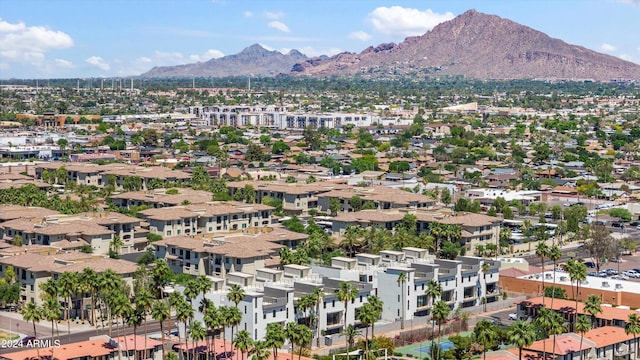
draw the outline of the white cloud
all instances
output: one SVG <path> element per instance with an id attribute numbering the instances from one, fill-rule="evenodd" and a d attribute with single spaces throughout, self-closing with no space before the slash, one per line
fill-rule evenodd
<path id="1" fill-rule="evenodd" d="M 322 48 L 309 47 L 310 46 L 306 47 L 298 48 L 297 50 L 309 57 L 314 57 L 323 55 L 332 56 L 337 54 L 343 52 L 343 51 L 337 48 L 326 48 L 322 49 Z M 287 53 L 288 51 L 287 49 L 287 51 L 282 53 Z"/>
<path id="2" fill-rule="evenodd" d="M 254 16 L 253 12 L 249 11 L 245 11 L 243 15 L 248 18 L 252 18 Z"/>
<path id="3" fill-rule="evenodd" d="M 264 44 L 262 43 L 258 43 L 260 46 L 269 51 L 273 51 L 276 49 L 272 47 Z"/>
<path id="4" fill-rule="evenodd" d="M 364 31 L 353 31 L 355 32 L 351 32 L 348 36 L 348 38 L 356 40 L 365 41 L 371 39 L 371 35 L 367 33 Z"/>
<path id="5" fill-rule="evenodd" d="M 280 11 L 276 12 L 269 11 L 265 11 L 263 14 L 264 17 L 271 20 L 277 20 L 282 18 L 286 15 L 284 13 Z"/>
<path id="6" fill-rule="evenodd" d="M 110 70 L 110 66 L 105 60 L 98 56 L 93 56 L 91 57 L 86 59 L 85 61 L 90 64 L 104 71 L 106 71 Z"/>
<path id="7" fill-rule="evenodd" d="M 387 35 L 395 35 L 410 36 L 421 35 L 430 30 L 440 23 L 454 18 L 454 14 L 450 12 L 442 14 L 436 13 L 429 9 L 423 11 L 411 8 L 406 8 L 399 6 L 393 6 L 391 7 L 378 7 L 368 15 L 368 20 L 377 31 Z"/>
<path id="8" fill-rule="evenodd" d="M 600 48 L 601 48 L 601 50 L 608 52 L 612 52 L 617 50 L 617 47 L 613 45 L 607 43 L 603 43 Z"/>
<path id="9" fill-rule="evenodd" d="M 287 25 L 279 21 L 272 21 L 268 23 L 268 27 L 276 29 L 283 32 L 290 32 L 290 30 Z"/>
<path id="10" fill-rule="evenodd" d="M 73 40 L 69 35 L 61 31 L 56 31 L 40 26 L 28 26 L 22 22 L 13 24 L 0 19 L 0 58 L 4 58 L 9 62 L 28 62 L 34 64 L 41 64 L 45 59 L 45 53 L 49 51 L 68 48 L 73 46 Z"/>
<path id="11" fill-rule="evenodd" d="M 67 69 L 74 68 L 74 64 L 70 61 L 62 59 L 55 59 L 54 62 L 55 66 L 61 68 L 65 68 Z"/>
<path id="12" fill-rule="evenodd" d="M 218 50 L 212 49 L 208 49 L 204 54 L 200 55 L 194 54 L 195 55 L 190 55 L 189 59 L 192 61 L 196 62 L 200 61 L 201 62 L 207 61 L 213 58 L 219 58 L 224 56 L 224 54 Z"/>

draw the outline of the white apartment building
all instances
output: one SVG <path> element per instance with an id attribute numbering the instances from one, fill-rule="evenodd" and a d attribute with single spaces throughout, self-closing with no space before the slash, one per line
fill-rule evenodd
<path id="1" fill-rule="evenodd" d="M 432 304 L 425 294 L 428 281 L 435 278 L 441 285 L 443 291 L 440 298 L 452 308 L 479 306 L 484 297 L 488 303 L 498 300 L 500 294 L 497 286 L 499 263 L 492 260 L 474 257 L 460 257 L 455 261 L 433 259 L 424 249 L 404 247 L 403 251 L 382 251 L 380 255 L 358 254 L 355 258 L 333 257 L 331 266 L 317 266 L 285 265 L 282 270 L 268 268 L 252 269 L 251 273 L 236 271 L 227 272 L 223 278 L 217 277 L 213 290 L 206 295 L 217 306 L 236 306 L 227 299 L 228 286 L 235 284 L 244 287 L 245 297 L 237 306 L 243 315 L 239 328 L 246 330 L 257 340 L 263 339 L 268 323 L 278 323 L 284 326 L 290 322 L 302 322 L 313 313 L 318 320 L 319 331 L 314 334 L 314 346 L 318 337 L 328 337 L 327 344 L 332 335 L 338 334 L 344 329 L 345 310 L 347 324 L 361 325 L 357 319 L 359 308 L 366 303 L 370 295 L 378 295 L 384 304 L 380 320 L 387 323 L 401 320 L 410 321 L 416 317 L 430 314 Z M 305 295 L 313 293 L 316 288 L 321 288 L 324 296 L 317 308 L 304 313 L 295 310 L 297 301 Z M 342 282 L 350 282 L 359 290 L 356 298 L 345 306 L 335 295 Z M 405 274 L 406 282 L 401 284 L 398 280 L 401 273 Z M 201 320 L 203 315 L 196 310 L 196 319 Z M 200 299 L 194 299 L 193 304 L 199 304 Z"/>

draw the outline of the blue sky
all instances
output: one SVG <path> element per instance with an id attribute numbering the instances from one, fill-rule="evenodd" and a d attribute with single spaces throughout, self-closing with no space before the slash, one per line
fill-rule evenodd
<path id="1" fill-rule="evenodd" d="M 296 49 L 309 56 L 332 55 L 342 51 L 359 52 L 369 46 L 387 42 L 401 42 L 406 36 L 423 34 L 439 23 L 455 17 L 470 9 L 507 18 L 573 44 L 640 63 L 640 0 L 449 0 L 427 1 L 329 0 L 122 0 L 0 0 L 0 78 L 100 77 L 137 75 L 155 66 L 184 64 L 237 53 L 255 43 L 283 52 Z"/>

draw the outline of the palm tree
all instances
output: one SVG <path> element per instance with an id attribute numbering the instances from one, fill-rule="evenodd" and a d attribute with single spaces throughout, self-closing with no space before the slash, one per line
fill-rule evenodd
<path id="1" fill-rule="evenodd" d="M 135 310 L 132 306 L 131 311 L 127 311 L 125 320 L 126 324 L 133 327 L 133 335 L 137 334 L 137 330 L 138 326 L 142 325 L 143 320 L 144 316 L 143 310 L 136 307 Z M 138 354 L 137 341 L 137 336 L 134 336 L 134 360 L 136 359 Z M 123 331 L 123 336 L 127 336 L 126 335 Z M 146 343 L 145 345 L 145 354 L 146 352 Z M 127 354 L 129 350 L 127 347 Z M 146 359 L 146 353 L 145 356 Z"/>
<path id="2" fill-rule="evenodd" d="M 377 319 L 377 314 L 376 310 L 372 304 L 368 302 L 361 306 L 357 317 L 360 321 L 365 327 L 365 356 L 368 360 L 368 334 L 369 326 L 374 323 Z"/>
<path id="3" fill-rule="evenodd" d="M 557 245 L 553 245 L 550 249 L 548 255 L 549 259 L 553 261 L 553 277 L 554 291 L 555 293 L 556 277 L 556 273 L 557 261 L 562 257 L 562 253 L 558 246 Z M 551 308 L 553 308 L 553 304 L 555 296 L 553 296 L 551 300 Z"/>
<path id="4" fill-rule="evenodd" d="M 555 357 L 556 343 L 556 336 L 563 333 L 567 331 L 565 324 L 564 325 L 565 319 L 561 314 L 557 312 L 552 312 L 550 324 L 549 333 L 553 335 L 553 353 Z"/>
<path id="5" fill-rule="evenodd" d="M 596 295 L 590 295 L 586 300 L 583 307 L 583 311 L 591 315 L 592 323 L 592 328 L 596 328 L 595 317 L 597 313 L 602 313 L 602 307 L 601 309 L 602 302 L 600 298 Z"/>
<path id="6" fill-rule="evenodd" d="M 28 302 L 21 310 L 23 320 L 27 322 L 31 321 L 33 324 L 34 337 L 37 338 L 36 323 L 43 319 L 43 313 L 41 308 L 40 308 L 34 303 Z M 39 346 L 36 346 L 38 358 L 40 358 L 39 350 Z"/>
<path id="7" fill-rule="evenodd" d="M 569 274 L 569 276 L 572 282 L 575 281 L 576 285 L 575 296 L 575 309 L 576 313 L 575 315 L 577 318 L 579 290 L 579 285 L 586 280 L 587 274 L 587 268 L 585 264 L 581 261 L 574 261 L 571 258 L 567 263 L 568 266 L 564 268 L 566 268 Z"/>
<path id="8" fill-rule="evenodd" d="M 590 321 L 586 316 L 582 315 L 581 315 L 579 316 L 578 316 L 576 321 L 574 325 L 575 331 L 575 332 L 580 333 L 581 337 L 580 346 L 580 360 L 582 360 L 584 355 L 582 350 L 582 346 L 584 335 L 587 332 L 591 329 L 591 325 Z"/>
<path id="9" fill-rule="evenodd" d="M 310 345 L 313 339 L 313 331 L 308 327 L 302 324 L 296 325 L 296 330 L 298 333 L 297 340 L 298 338 L 299 349 L 298 360 L 301 360 L 302 350 Z"/>
<path id="10" fill-rule="evenodd" d="M 52 339 L 55 339 L 54 334 L 54 325 L 57 320 L 59 320 L 62 315 L 61 307 L 59 302 L 57 298 L 48 297 L 42 308 L 43 312 L 43 318 L 46 320 L 51 322 L 51 333 Z"/>
<path id="11" fill-rule="evenodd" d="M 252 360 L 268 360 L 270 355 L 269 347 L 271 346 L 264 341 L 255 341 L 251 350 L 250 353 L 252 356 Z"/>
<path id="12" fill-rule="evenodd" d="M 640 351 L 640 345 L 638 345 L 637 335 L 640 334 L 640 317 L 636 314 L 630 314 L 627 322 L 625 325 L 625 333 L 628 334 L 633 334 L 635 342 L 636 342 L 636 356 Z"/>
<path id="13" fill-rule="evenodd" d="M 95 300 L 96 292 L 99 286 L 99 277 L 98 273 L 94 270 L 90 268 L 85 268 L 81 274 L 81 278 L 82 282 L 88 286 L 90 292 L 91 302 L 91 324 L 95 327 Z"/>
<path id="14" fill-rule="evenodd" d="M 286 324 L 285 332 L 286 336 L 289 341 L 291 345 L 291 349 L 292 359 L 295 354 L 295 345 L 298 344 L 299 340 L 299 335 L 300 335 L 296 328 L 298 325 L 294 322 L 290 322 Z"/>
<path id="15" fill-rule="evenodd" d="M 440 337 L 441 333 L 441 326 L 448 317 L 451 310 L 448 305 L 444 301 L 440 300 L 434 305 L 433 310 L 433 319 L 437 322 L 438 326 L 438 355 L 440 352 L 440 345 L 441 341 Z M 432 346 L 431 350 L 432 354 L 432 359 L 434 350 Z"/>
<path id="16" fill-rule="evenodd" d="M 339 287 L 336 291 L 336 296 L 339 301 L 343 301 L 344 305 L 344 325 L 343 329 L 346 329 L 347 324 L 348 302 L 356 299 L 358 293 L 358 289 L 350 282 L 341 282 Z"/>
<path id="17" fill-rule="evenodd" d="M 435 279 L 430 279 L 428 283 L 426 288 L 425 293 L 430 300 L 432 307 L 432 315 L 433 313 L 433 307 L 435 304 L 435 300 L 441 296 L 442 292 L 442 286 L 440 282 Z M 433 336 L 435 332 L 435 324 L 432 320 L 432 335 L 431 349 L 435 348 L 434 347 L 435 338 Z"/>
<path id="18" fill-rule="evenodd" d="M 192 359 L 196 359 L 196 355 L 197 342 L 203 340 L 206 335 L 206 330 L 200 321 L 192 321 L 188 332 L 190 337 L 192 341 Z"/>
<path id="19" fill-rule="evenodd" d="M 479 322 L 476 325 L 473 332 L 474 340 L 483 345 L 483 358 L 486 360 L 486 353 L 488 349 L 488 344 L 492 343 L 496 339 L 497 335 L 493 326 L 490 321 L 484 319 Z"/>
<path id="20" fill-rule="evenodd" d="M 544 273 L 545 271 L 545 258 L 548 257 L 549 253 L 549 248 L 544 241 L 539 241 L 536 247 L 535 252 L 536 256 L 540 257 L 541 259 L 542 273 L 543 273 L 542 278 L 542 287 L 543 303 L 544 305 L 545 297 L 544 285 L 545 277 Z"/>
<path id="21" fill-rule="evenodd" d="M 176 320 L 183 322 L 184 326 L 185 334 L 185 344 L 188 344 L 188 337 L 187 332 L 188 322 L 193 318 L 194 314 L 194 310 L 191 304 L 187 302 L 184 298 L 180 298 L 180 301 L 176 305 Z"/>
<path id="22" fill-rule="evenodd" d="M 383 311 L 383 303 L 379 297 L 375 295 L 369 295 L 367 298 L 367 303 L 371 304 L 372 305 L 374 310 L 375 310 L 375 320 L 371 325 L 372 329 L 372 334 L 371 338 L 373 339 L 375 336 L 374 330 L 375 328 L 375 321 L 376 321 L 379 320 L 381 315 Z"/>
<path id="23" fill-rule="evenodd" d="M 264 344 L 269 347 L 273 349 L 274 356 L 274 360 L 277 360 L 278 353 L 278 349 L 282 347 L 287 338 L 287 335 L 284 328 L 278 323 L 268 323 L 266 330 L 265 340 Z"/>
<path id="24" fill-rule="evenodd" d="M 161 333 L 162 349 L 162 359 L 166 358 L 165 357 L 165 336 L 163 326 L 164 321 L 168 319 L 170 315 L 169 309 L 169 305 L 164 301 L 155 301 L 151 310 L 151 315 L 153 319 L 159 321 L 160 329 Z"/>
<path id="25" fill-rule="evenodd" d="M 75 290 L 78 283 L 76 276 L 71 272 L 66 271 L 59 275 L 58 279 L 60 294 L 65 300 L 66 306 L 66 315 L 68 327 L 68 337 L 70 342 L 70 323 L 71 315 L 72 299 L 75 293 Z"/>
<path id="26" fill-rule="evenodd" d="M 405 314 L 406 310 L 405 299 L 405 292 L 406 294 L 405 284 L 407 281 L 407 277 L 406 273 L 403 272 L 398 275 L 397 282 L 401 289 L 401 302 L 400 306 L 402 310 L 401 313 L 401 329 L 405 329 Z"/>
<path id="27" fill-rule="evenodd" d="M 553 326 L 552 311 L 547 308 L 540 308 L 537 315 L 535 319 L 536 324 L 545 331 L 545 339 L 550 333 L 551 329 Z M 543 359 L 547 358 L 546 357 L 546 342 L 543 342 Z"/>
<path id="28" fill-rule="evenodd" d="M 349 324 L 346 328 L 346 330 L 342 332 L 342 335 L 345 336 L 347 344 L 347 360 L 349 360 L 349 357 L 351 349 L 354 345 L 355 341 L 355 338 L 360 335 L 361 335 L 360 331 L 356 329 L 353 325 Z"/>
<path id="29" fill-rule="evenodd" d="M 354 248 L 361 244 L 360 238 L 361 234 L 360 228 L 355 226 L 349 225 L 346 229 L 341 241 L 340 241 L 339 245 L 346 250 L 349 257 L 353 257 L 354 253 Z"/>
<path id="30" fill-rule="evenodd" d="M 515 345 L 519 350 L 519 360 L 522 360 L 522 349 L 526 346 L 531 345 L 535 340 L 535 332 L 531 324 L 521 320 L 518 320 L 510 326 L 507 332 L 507 336 L 509 343 Z"/>
<path id="31" fill-rule="evenodd" d="M 142 318 L 144 322 L 144 334 L 145 350 L 147 347 L 147 322 L 146 315 L 151 309 L 153 305 L 154 300 L 153 296 L 150 291 L 148 291 L 145 287 L 135 294 L 133 301 L 136 307 L 141 313 Z"/>
<path id="32" fill-rule="evenodd" d="M 235 304 L 236 308 L 237 308 L 239 303 L 245 298 L 245 293 L 243 289 L 238 285 L 237 284 L 233 284 L 230 288 L 228 293 L 227 294 L 227 298 Z"/>
<path id="33" fill-rule="evenodd" d="M 204 322 L 209 334 L 213 334 L 217 330 L 222 327 L 222 320 L 220 311 L 214 305 L 210 305 L 205 307 L 203 313 L 203 318 Z M 208 346 L 209 348 L 213 347 L 213 358 L 216 359 L 215 340 L 211 337 L 209 337 L 208 342 Z M 207 354 L 209 354 L 209 350 L 208 348 Z"/>
<path id="34" fill-rule="evenodd" d="M 233 340 L 233 344 L 242 354 L 241 360 L 245 360 L 245 353 L 253 346 L 253 342 L 251 336 L 248 331 L 242 330 L 238 332 Z M 237 354 L 236 357 L 237 359 Z"/>

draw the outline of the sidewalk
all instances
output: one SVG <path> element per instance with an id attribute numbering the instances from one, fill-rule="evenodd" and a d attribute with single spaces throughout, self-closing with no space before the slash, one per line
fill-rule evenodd
<path id="1" fill-rule="evenodd" d="M 24 321 L 21 313 L 19 312 L 0 311 L 0 328 L 7 331 L 16 332 L 17 328 L 23 335 L 33 335 L 33 323 Z M 81 325 L 81 319 L 76 324 L 75 319 L 71 319 L 70 324 L 70 332 L 73 333 L 90 331 L 95 329 L 85 318 L 85 323 Z M 36 324 L 36 330 L 39 336 L 40 337 L 51 336 L 51 322 L 44 320 L 42 320 Z M 68 325 L 66 320 L 63 320 L 54 325 L 54 332 L 59 328 L 60 333 L 67 333 L 68 329 Z M 105 321 L 106 328 L 108 328 L 108 322 Z"/>

